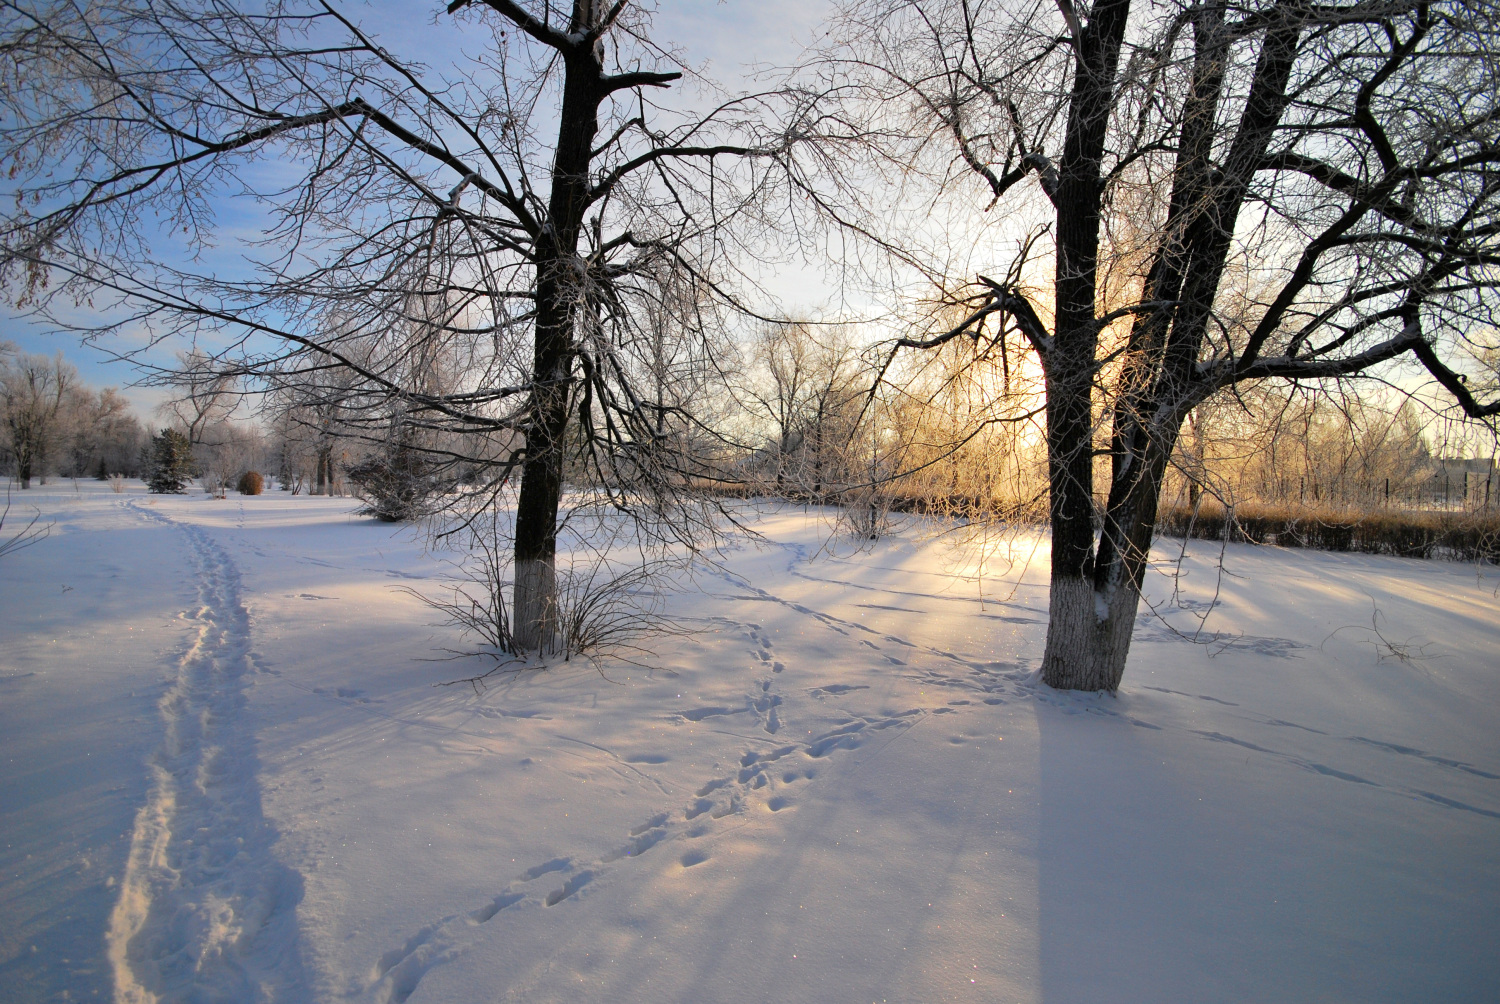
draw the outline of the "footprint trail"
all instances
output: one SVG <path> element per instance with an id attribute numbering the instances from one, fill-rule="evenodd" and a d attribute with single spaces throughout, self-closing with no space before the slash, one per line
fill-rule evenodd
<path id="1" fill-rule="evenodd" d="M 740 759 L 738 771 L 704 781 L 690 799 L 673 810 L 656 814 L 629 829 L 625 840 L 595 860 L 582 862 L 562 856 L 525 870 L 483 906 L 471 911 L 446 917 L 422 929 L 401 947 L 386 953 L 370 973 L 366 993 L 373 1004 L 400 1004 L 410 997 L 427 971 L 463 953 L 473 929 L 525 904 L 544 909 L 565 909 L 611 870 L 669 843 L 680 847 L 670 853 L 683 870 L 712 859 L 707 843 L 720 821 L 759 809 L 776 814 L 794 807 L 797 788 L 816 776 L 823 759 L 838 752 L 857 749 L 882 730 L 908 728 L 928 712 L 919 707 L 892 715 L 876 717 L 849 717 L 829 731 L 766 750 L 747 750 Z"/>
<path id="2" fill-rule="evenodd" d="M 148 799 L 137 813 L 124 878 L 105 938 L 119 1003 L 134 1004 L 166 1000 L 296 1001 L 306 999 L 306 981 L 300 958 L 295 908 L 301 896 L 301 877 L 276 861 L 271 849 L 277 834 L 262 814 L 254 734 L 246 715 L 251 640 L 248 614 L 240 598 L 240 576 L 229 556 L 203 530 L 132 503 L 125 504 L 143 518 L 172 526 L 187 537 L 198 594 L 195 608 L 183 615 L 198 628 L 158 703 L 163 743 L 151 761 Z"/>

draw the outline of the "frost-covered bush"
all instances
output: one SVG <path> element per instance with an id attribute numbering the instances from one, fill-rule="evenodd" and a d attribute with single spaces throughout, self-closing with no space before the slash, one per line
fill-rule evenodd
<path id="1" fill-rule="evenodd" d="M 357 512 L 389 522 L 411 521 L 426 514 L 429 502 L 437 490 L 436 483 L 429 466 L 417 452 L 403 445 L 398 445 L 388 455 L 371 457 L 347 469 L 346 475 L 354 487 L 354 493 L 366 504 Z"/>

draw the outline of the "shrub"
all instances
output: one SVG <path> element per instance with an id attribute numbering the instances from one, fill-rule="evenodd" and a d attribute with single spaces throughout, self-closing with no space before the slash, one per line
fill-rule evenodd
<path id="1" fill-rule="evenodd" d="M 617 546 L 628 539 L 619 531 L 561 558 L 556 571 L 557 588 L 550 632 L 541 640 L 540 651 L 525 652 L 514 638 L 509 599 L 513 593 L 511 550 L 505 516 L 493 508 L 474 514 L 466 523 L 468 546 L 465 554 L 449 563 L 452 570 L 443 593 L 433 596 L 408 587 L 396 587 L 444 615 L 470 642 L 469 647 L 442 650 L 448 658 L 483 656 L 496 665 L 478 675 L 449 682 L 470 684 L 477 689 L 496 674 L 543 666 L 553 659 L 587 658 L 603 672 L 603 660 L 612 659 L 645 666 L 653 657 L 648 644 L 655 635 L 682 633 L 679 624 L 665 613 L 662 586 L 682 565 L 665 558 L 612 559 L 609 555 L 618 550 L 633 556 L 634 551 Z"/>
<path id="2" fill-rule="evenodd" d="M 398 522 L 413 520 L 425 515 L 429 501 L 436 490 L 436 483 L 427 464 L 417 452 L 403 445 L 398 445 L 389 456 L 370 458 L 347 469 L 346 473 L 357 495 L 365 504 L 358 512 L 363 515 L 372 515 L 383 521 Z"/>
<path id="3" fill-rule="evenodd" d="M 243 495 L 260 495 L 264 488 L 264 480 L 261 474 L 253 470 L 242 473 L 237 481 L 237 491 Z"/>
<path id="4" fill-rule="evenodd" d="M 837 518 L 838 526 L 853 540 L 859 542 L 875 541 L 889 535 L 892 530 L 891 517 L 892 499 L 877 487 L 866 487 L 842 492 L 837 496 L 838 512 Z"/>
<path id="5" fill-rule="evenodd" d="M 1417 511 L 1321 507 L 1247 503 L 1228 509 L 1216 501 L 1206 501 L 1195 511 L 1187 506 L 1163 506 L 1158 515 L 1158 532 L 1170 536 L 1274 544 L 1279 546 L 1427 558 L 1448 558 L 1456 560 L 1500 560 L 1500 512 Z"/>

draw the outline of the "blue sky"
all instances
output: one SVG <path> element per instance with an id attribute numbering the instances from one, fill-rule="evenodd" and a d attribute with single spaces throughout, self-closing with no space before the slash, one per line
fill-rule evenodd
<path id="1" fill-rule="evenodd" d="M 753 67 L 782 66 L 795 60 L 806 43 L 817 37 L 832 0 L 659 0 L 655 17 L 655 38 L 682 50 L 689 61 L 731 91 L 747 85 Z M 137 376 L 129 366 L 111 361 L 107 351 L 80 344 L 76 336 L 52 334 L 23 319 L 0 314 L 0 340 L 16 343 L 25 351 L 50 354 L 61 350 L 92 386 L 120 386 L 145 418 L 162 398 L 156 389 L 127 387 Z M 376 34 L 393 41 L 392 49 L 439 66 L 462 36 L 452 32 L 447 16 L 412 12 L 427 7 L 439 12 L 444 4 L 427 0 L 420 5 L 385 1 L 344 5 L 363 24 L 377 27 Z M 253 231 L 260 224 L 253 208 L 225 205 L 220 232 Z M 170 362 L 171 350 L 161 349 L 155 358 L 159 362 Z M 226 242 L 221 250 L 233 254 L 233 244 Z M 105 343 L 122 349 L 124 342 Z"/>

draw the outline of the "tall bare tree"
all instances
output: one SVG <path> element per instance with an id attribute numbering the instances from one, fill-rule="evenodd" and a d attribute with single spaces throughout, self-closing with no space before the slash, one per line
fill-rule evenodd
<path id="1" fill-rule="evenodd" d="M 683 504 L 692 471 L 663 445 L 693 420 L 682 407 L 665 414 L 640 387 L 649 341 L 638 338 L 648 306 L 668 308 L 683 281 L 725 303 L 724 222 L 754 216 L 759 161 L 786 144 L 779 134 L 756 135 L 754 100 L 726 101 L 704 114 L 676 114 L 651 97 L 685 75 L 668 51 L 651 40 L 648 13 L 626 0 L 463 0 L 413 12 L 378 38 L 339 0 L 298 0 L 248 7 L 203 0 L 3 1 L 0 26 L 6 58 L 0 70 L 0 156 L 18 207 L 0 222 L 0 269 L 16 299 L 47 312 L 64 297 L 115 298 L 116 322 L 232 346 L 215 354 L 228 370 L 296 386 L 333 367 L 349 371 L 372 424 L 392 400 L 416 423 L 461 434 L 465 456 L 486 471 L 481 487 L 500 495 L 513 491 L 516 635 L 533 650 L 554 630 L 555 556 L 567 453 L 573 450 L 607 503 L 653 519 L 652 532 L 679 535 L 702 521 L 653 517 Z M 241 248 L 254 259 L 254 275 L 214 266 L 215 215 L 236 192 L 253 199 L 272 226 Z M 412 377 L 432 352 L 461 361 L 462 382 L 434 393 Z M 712 346 L 700 318 L 684 318 L 703 352 Z M 403 51 L 453 56 L 431 70 Z"/>
<path id="2" fill-rule="evenodd" d="M 13 460 L 16 478 L 24 489 L 30 488 L 31 477 L 38 476 L 45 483 L 49 463 L 53 461 L 60 445 L 63 410 L 77 379 L 77 372 L 59 353 L 51 357 L 17 351 L 8 343 L 0 345 L 0 417 L 8 434 L 8 448 Z"/>
<path id="3" fill-rule="evenodd" d="M 197 348 L 178 354 L 178 365 L 161 376 L 157 381 L 170 389 L 171 396 L 161 405 L 160 412 L 170 423 L 180 428 L 195 447 L 206 442 L 209 429 L 226 421 L 239 405 L 241 396 L 238 375 L 202 350 Z"/>
<path id="4" fill-rule="evenodd" d="M 1031 351 L 1044 372 L 1052 539 L 1050 619 L 1042 675 L 1055 687 L 1115 690 L 1124 671 L 1164 475 L 1186 415 L 1216 392 L 1253 380 L 1321 381 L 1416 368 L 1474 419 L 1500 415 L 1500 400 L 1478 394 L 1462 373 L 1495 345 L 1500 223 L 1500 15 L 1494 2 L 1399 0 L 1093 0 L 869 0 L 844 6 L 840 48 L 824 52 L 807 79 L 825 149 L 844 149 L 844 167 L 819 179 L 814 196 L 849 230 L 873 237 L 908 263 L 922 266 L 966 316 L 951 328 L 903 337 L 899 348 L 931 350 L 957 339 L 973 341 L 986 356 Z M 921 225 L 935 207 L 968 206 L 967 233 L 941 235 L 963 255 L 921 255 Z M 898 180 L 900 205 L 921 207 L 920 221 L 904 233 L 891 230 L 891 187 L 867 186 L 872 170 Z M 971 268 L 978 257 L 979 277 L 954 281 L 950 261 Z"/>
<path id="5" fill-rule="evenodd" d="M 76 384 L 64 405 L 67 443 L 66 468 L 61 472 L 74 477 L 93 475 L 102 479 L 111 474 L 134 473 L 138 466 L 140 451 L 146 440 L 144 429 L 132 412 L 129 403 L 117 389 L 108 386 L 98 391 Z"/>
<path id="6" fill-rule="evenodd" d="M 848 454 L 870 378 L 847 326 L 785 322 L 763 324 L 752 341 L 750 367 L 742 392 L 754 429 L 769 441 L 763 451 L 776 491 L 807 493 L 815 498 L 849 480 Z"/>

